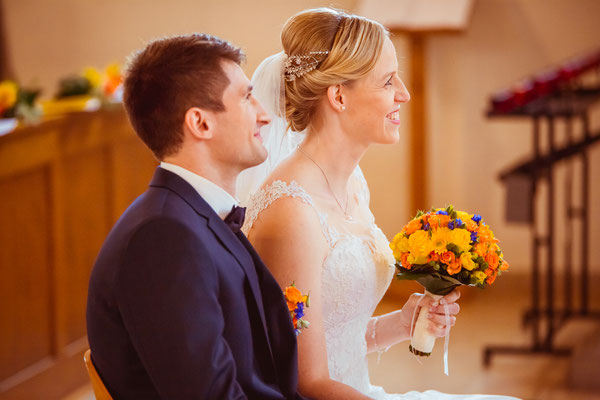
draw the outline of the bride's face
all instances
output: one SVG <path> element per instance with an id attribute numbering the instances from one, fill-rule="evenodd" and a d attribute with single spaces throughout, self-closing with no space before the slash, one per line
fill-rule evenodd
<path id="1" fill-rule="evenodd" d="M 369 143 L 392 144 L 397 142 L 399 138 L 398 128 L 401 122 L 399 110 L 402 103 L 410 101 L 410 95 L 397 73 L 398 65 L 395 49 L 390 39 L 386 37 L 380 58 L 373 69 L 367 75 L 344 88 L 346 108 L 346 122 L 349 132 L 354 132 L 358 135 L 357 139 Z"/>

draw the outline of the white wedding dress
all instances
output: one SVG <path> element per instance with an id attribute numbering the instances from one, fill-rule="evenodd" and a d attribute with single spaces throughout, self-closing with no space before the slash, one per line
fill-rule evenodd
<path id="1" fill-rule="evenodd" d="M 357 167 L 351 178 L 349 189 L 358 207 L 360 218 L 350 222 L 344 220 L 334 221 L 317 206 L 307 191 L 294 181 L 289 182 L 275 181 L 251 196 L 247 202 L 246 223 L 242 229 L 247 235 L 261 212 L 278 199 L 284 197 L 294 197 L 313 208 L 320 220 L 323 235 L 329 246 L 329 252 L 323 263 L 322 273 L 323 313 L 330 378 L 348 385 L 368 396 L 378 400 L 409 399 L 496 400 L 514 399 L 506 396 L 467 395 L 449 395 L 434 391 L 388 394 L 380 387 L 371 385 L 368 373 L 366 331 L 374 311 L 387 289 L 394 275 L 394 259 L 385 236 L 376 224 L 369 208 L 369 191 L 361 170 Z"/>

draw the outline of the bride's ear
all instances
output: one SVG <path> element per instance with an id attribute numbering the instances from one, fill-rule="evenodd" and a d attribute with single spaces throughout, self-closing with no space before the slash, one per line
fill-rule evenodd
<path id="1" fill-rule="evenodd" d="M 328 87 L 327 91 L 327 95 L 330 106 L 336 111 L 340 112 L 344 111 L 346 107 L 345 102 L 345 96 L 343 92 L 343 85 L 339 84 L 337 85 L 333 85 Z"/>
<path id="2" fill-rule="evenodd" d="M 204 139 L 204 140 L 212 138 L 214 124 L 211 118 L 210 113 L 197 107 L 191 107 L 186 112 L 184 116 L 183 131 L 197 139 Z"/>

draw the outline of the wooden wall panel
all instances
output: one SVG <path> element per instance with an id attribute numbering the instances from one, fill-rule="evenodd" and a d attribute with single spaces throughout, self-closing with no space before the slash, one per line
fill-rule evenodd
<path id="1" fill-rule="evenodd" d="M 112 225 L 131 201 L 145 190 L 157 163 L 132 130 L 122 109 L 74 114 L 33 127 L 20 129 L 0 139 L 0 399 L 58 399 L 88 381 L 82 358 L 83 352 L 87 347 L 85 316 L 89 276 L 98 252 Z"/>
<path id="2" fill-rule="evenodd" d="M 66 311 L 65 315 L 66 331 L 65 337 L 69 343 L 79 340 L 86 335 L 85 324 L 85 314 L 89 276 L 99 250 L 110 228 L 110 191 L 106 172 L 109 168 L 106 148 L 100 148 L 93 151 L 87 151 L 79 155 L 67 158 L 64 162 L 65 180 L 64 206 L 67 217 L 65 221 L 65 259 L 64 284 L 67 289 L 66 293 L 56 293 L 65 297 Z"/>
<path id="3" fill-rule="evenodd" d="M 127 140 L 121 142 L 112 148 L 113 166 L 113 180 L 114 194 L 113 198 L 115 202 L 113 208 L 115 221 L 136 198 L 146 190 L 151 179 L 154 170 L 158 164 L 150 152 L 141 141 L 136 137 L 132 137 Z"/>
<path id="4" fill-rule="evenodd" d="M 2 246 L 0 253 L 0 351 L 0 381 L 5 379 L 34 363 L 51 355 L 51 341 L 50 274 L 51 262 L 49 226 L 48 182 L 46 169 L 37 169 L 8 179 L 0 179 L 0 242 Z"/>

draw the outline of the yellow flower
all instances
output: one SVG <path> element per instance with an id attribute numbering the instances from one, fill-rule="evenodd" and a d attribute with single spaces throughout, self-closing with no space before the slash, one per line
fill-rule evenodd
<path id="1" fill-rule="evenodd" d="M 432 244 L 426 231 L 419 230 L 413 233 L 408 239 L 408 245 L 411 256 L 409 260 L 411 264 L 424 264 L 427 262 L 427 258 L 432 249 Z"/>
<path id="2" fill-rule="evenodd" d="M 473 216 L 474 215 L 461 211 L 456 211 L 457 215 L 457 218 L 461 219 L 463 223 L 467 223 L 467 221 L 470 221 Z"/>
<path id="3" fill-rule="evenodd" d="M 471 237 L 469 232 L 465 229 L 455 229 L 450 232 L 450 242 L 453 243 L 459 247 L 460 252 L 468 252 L 471 248 L 470 241 L 471 243 Z"/>
<path id="4" fill-rule="evenodd" d="M 441 254 L 447 251 L 447 245 L 451 240 L 451 230 L 445 227 L 439 227 L 441 228 L 436 228 L 432 230 L 432 235 L 431 239 L 432 245 L 432 250 L 436 252 L 437 254 Z"/>
<path id="5" fill-rule="evenodd" d="M 8 80 L 0 82 L 0 114 L 14 106 L 17 100 L 18 90 L 18 86 L 13 82 Z"/>
<path id="6" fill-rule="evenodd" d="M 474 269 L 476 266 L 475 262 L 472 260 L 471 253 L 467 252 L 465 252 L 461 254 L 460 259 L 462 265 L 465 269 L 470 271 Z"/>
<path id="7" fill-rule="evenodd" d="M 109 65 L 108 65 L 105 71 L 106 74 L 109 79 L 116 79 L 120 80 L 121 78 L 121 69 L 119 64 L 117 63 L 113 63 Z"/>
<path id="8" fill-rule="evenodd" d="M 396 260 L 400 260 L 401 254 L 409 252 L 408 239 L 402 233 L 398 233 L 390 244 L 390 248 L 392 249 L 394 256 Z"/>
<path id="9" fill-rule="evenodd" d="M 476 272 L 472 273 L 471 277 L 474 278 L 474 283 L 479 284 L 483 284 L 487 276 L 484 272 L 480 271 L 474 271 Z"/>
<path id="10" fill-rule="evenodd" d="M 86 67 L 84 70 L 83 74 L 84 78 L 85 78 L 89 81 L 92 88 L 96 88 L 100 86 L 102 78 L 100 72 L 94 68 L 92 67 Z"/>

